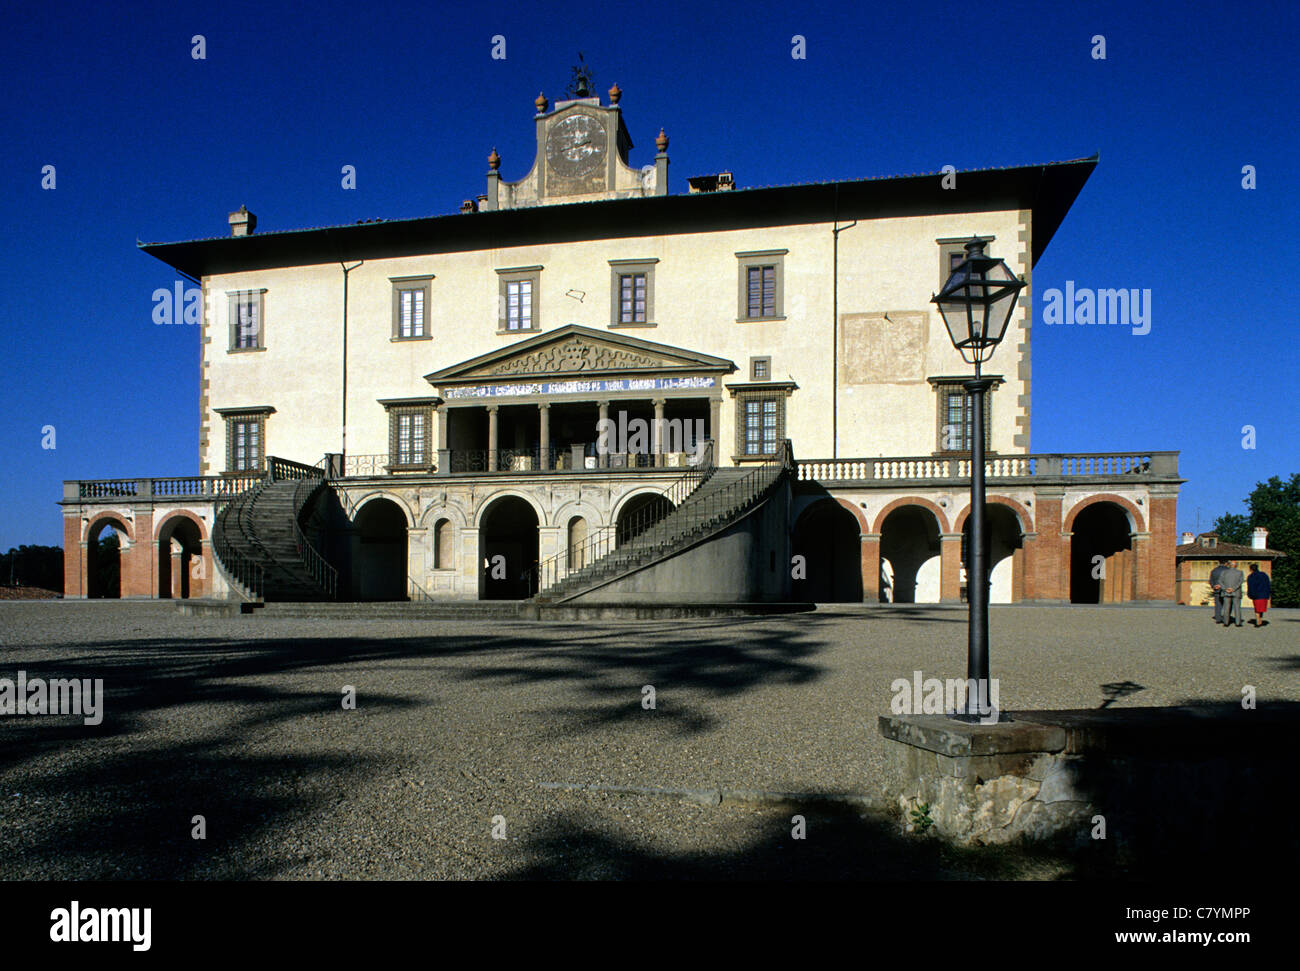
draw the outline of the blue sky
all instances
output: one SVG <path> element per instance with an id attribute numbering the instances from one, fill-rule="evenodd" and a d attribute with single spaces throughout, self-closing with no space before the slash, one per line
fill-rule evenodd
<path id="1" fill-rule="evenodd" d="M 685 176 L 731 169 L 743 186 L 1021 164 L 1101 154 L 1100 164 L 1035 271 L 1036 320 L 1049 287 L 1150 288 L 1152 330 L 1036 326 L 1033 334 L 1032 451 L 1181 450 L 1180 529 L 1204 528 L 1240 503 L 1259 479 L 1300 471 L 1295 300 L 1283 301 L 1300 193 L 1294 44 L 1300 19 L 1293 4 L 938 5 L 841 3 L 359 4 L 355 3 L 29 4 L 10 10 L 1 43 L 6 258 L 0 264 L 0 550 L 23 543 L 61 544 L 62 479 L 197 473 L 198 331 L 153 325 L 151 293 L 177 276 L 134 244 L 227 234 L 226 214 L 244 203 L 259 216 L 259 231 L 447 213 L 483 189 L 486 153 L 497 147 L 506 179 L 524 175 L 535 150 L 530 105 L 539 90 L 559 96 L 580 49 L 602 93 L 617 80 L 634 141 L 633 164 L 648 164 L 660 125 L 671 135 L 671 192 L 685 191 Z M 982 35 L 968 40 L 960 9 L 978 9 Z M 357 189 L 340 189 L 341 165 L 357 166 Z M 489 57 L 494 34 L 506 36 L 506 60 Z M 794 34 L 806 37 L 806 60 L 790 58 Z M 1242 166 L 1256 166 L 1257 189 L 1242 189 Z M 41 189 L 42 166 L 56 166 L 56 189 Z M 205 36 L 207 59 L 191 58 L 192 35 Z M 1106 37 L 1106 60 L 1091 57 L 1093 35 Z M 1256 449 L 1242 448 L 1244 424 L 1256 427 Z M 41 448 L 45 425 L 55 426 L 56 449 Z"/>

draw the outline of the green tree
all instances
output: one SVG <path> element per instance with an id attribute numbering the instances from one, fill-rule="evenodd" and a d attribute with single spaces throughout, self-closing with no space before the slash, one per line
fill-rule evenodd
<path id="1" fill-rule="evenodd" d="M 1268 529 L 1268 548 L 1286 553 L 1285 557 L 1274 561 L 1272 575 L 1273 602 L 1278 606 L 1300 606 L 1300 473 L 1293 473 L 1288 481 L 1273 475 L 1267 482 L 1258 483 L 1246 501 L 1249 511 L 1248 516 L 1226 513 L 1215 522 L 1213 529 L 1227 542 L 1249 544 L 1255 527 Z"/>

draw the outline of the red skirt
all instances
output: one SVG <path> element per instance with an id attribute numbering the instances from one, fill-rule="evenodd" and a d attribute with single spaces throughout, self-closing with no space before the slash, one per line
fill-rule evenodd
<path id="1" fill-rule="evenodd" d="M 1255 612 L 1262 615 L 1266 611 L 1268 603 L 1268 598 L 1261 599 L 1254 599 L 1253 602 Z"/>

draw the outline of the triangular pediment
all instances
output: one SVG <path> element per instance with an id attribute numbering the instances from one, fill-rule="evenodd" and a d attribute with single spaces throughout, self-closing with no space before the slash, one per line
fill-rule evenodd
<path id="1" fill-rule="evenodd" d="M 728 360 L 676 347 L 651 342 L 621 334 L 608 333 L 576 325 L 567 325 L 426 375 L 426 380 L 437 386 L 521 378 L 571 378 L 584 376 L 637 375 L 728 374 L 736 371 L 736 365 Z"/>

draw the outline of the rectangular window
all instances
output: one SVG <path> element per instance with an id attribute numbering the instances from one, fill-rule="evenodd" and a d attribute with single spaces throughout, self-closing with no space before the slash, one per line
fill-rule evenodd
<path id="1" fill-rule="evenodd" d="M 752 266 L 747 268 L 748 280 L 747 316 L 751 318 L 768 317 L 775 317 L 775 284 L 776 270 L 775 266 Z"/>
<path id="2" fill-rule="evenodd" d="M 939 420 L 937 452 L 960 452 L 969 453 L 972 447 L 973 413 L 969 396 L 963 387 L 956 383 L 936 383 L 939 405 Z M 986 450 L 990 447 L 991 405 L 991 393 L 986 393 L 984 405 L 984 443 Z"/>
<path id="3" fill-rule="evenodd" d="M 392 340 L 415 340 L 428 339 L 431 333 L 428 316 L 432 275 L 416 276 L 390 277 L 393 287 L 393 313 Z"/>
<path id="4" fill-rule="evenodd" d="M 540 274 L 544 267 L 537 265 L 496 270 L 499 280 L 498 334 L 540 330 Z"/>
<path id="5" fill-rule="evenodd" d="M 742 401 L 743 423 L 743 455 L 769 455 L 775 453 L 777 448 L 778 418 L 778 399 L 750 399 Z"/>
<path id="6" fill-rule="evenodd" d="M 427 464 L 427 416 L 423 413 L 399 413 L 397 417 L 398 431 L 398 444 L 395 464 L 406 466 Z"/>
<path id="7" fill-rule="evenodd" d="M 506 329 L 512 331 L 532 329 L 532 289 L 533 285 L 531 280 L 510 281 L 506 284 L 507 296 L 507 308 Z"/>
<path id="8" fill-rule="evenodd" d="M 754 381 L 763 381 L 770 380 L 771 374 L 771 357 L 755 357 L 750 359 L 751 365 L 750 379 Z"/>
<path id="9" fill-rule="evenodd" d="M 228 291 L 229 339 L 229 350 L 234 351 L 259 350 L 265 347 L 264 336 L 264 290 Z"/>
<path id="10" fill-rule="evenodd" d="M 424 290 L 401 290 L 400 295 L 400 319 L 399 336 L 406 338 L 419 337 L 424 336 L 425 326 L 424 309 Z"/>
<path id="11" fill-rule="evenodd" d="M 646 319 L 646 274 L 625 274 L 620 277 L 621 289 L 619 322 L 624 323 L 644 323 Z"/>
<path id="12" fill-rule="evenodd" d="M 385 466 L 388 471 L 403 470 L 428 470 L 433 465 L 432 454 L 432 428 L 435 399 L 389 399 L 378 402 L 387 410 L 389 424 L 389 450 Z"/>
<path id="13" fill-rule="evenodd" d="M 788 250 L 753 251 L 736 253 L 739 263 L 739 296 L 737 317 L 739 321 L 784 320 L 783 292 L 784 258 Z"/>
<path id="14" fill-rule="evenodd" d="M 654 258 L 610 260 L 611 274 L 611 306 L 610 327 L 653 327 L 655 318 L 654 299 L 654 275 L 658 259 Z"/>

